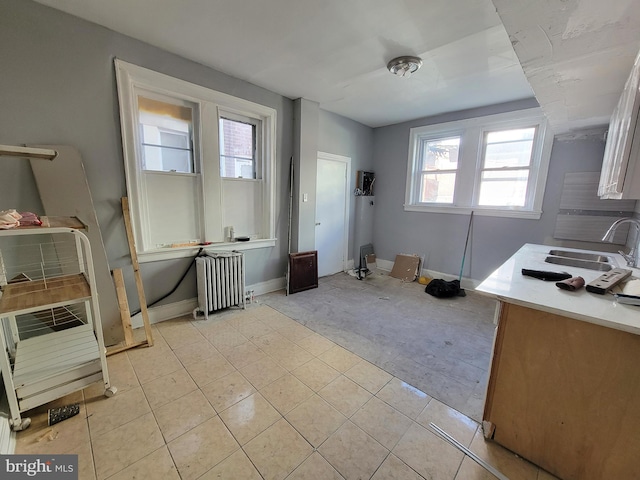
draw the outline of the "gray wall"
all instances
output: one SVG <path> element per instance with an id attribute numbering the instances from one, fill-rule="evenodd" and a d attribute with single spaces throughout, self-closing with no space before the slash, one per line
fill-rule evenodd
<path id="1" fill-rule="evenodd" d="M 294 102 L 274 93 L 92 24 L 30 1 L 3 0 L 0 4 L 0 110 L 0 144 L 70 144 L 81 151 L 111 268 L 130 265 L 119 200 L 126 192 L 113 62 L 114 57 L 220 91 L 275 108 L 278 113 L 278 209 L 276 214 L 278 245 L 274 248 L 247 252 L 247 283 L 252 284 L 282 277 L 286 269 L 289 159 L 294 153 Z M 535 99 L 524 101 L 427 118 L 392 126 L 374 129 L 317 108 L 317 150 L 352 158 L 352 180 L 357 170 L 373 170 L 376 174 L 374 232 L 374 244 L 378 257 L 392 261 L 397 253 L 413 253 L 426 256 L 428 269 L 458 276 L 468 222 L 465 215 L 407 212 L 403 210 L 408 150 L 409 128 L 536 106 Z M 560 186 L 565 172 L 599 170 L 604 146 L 600 139 L 554 142 L 542 217 L 539 221 L 476 216 L 463 276 L 481 280 L 526 242 L 550 243 L 560 198 Z M 4 161 L 0 164 L 0 208 L 42 211 L 28 162 Z M 146 263 L 141 268 L 148 300 L 153 300 L 170 289 L 189 265 L 189 260 Z M 195 296 L 195 276 L 191 275 L 185 283 L 165 304 Z M 127 279 L 132 310 L 138 307 L 130 273 Z M 308 168 L 304 182 L 315 186 L 315 169 Z M 304 215 L 315 216 L 315 198 L 311 197 Z M 351 205 L 350 244 L 354 238 L 353 201 Z"/>
<path id="2" fill-rule="evenodd" d="M 320 110 L 318 138 L 318 150 L 327 153 L 345 156 L 351 158 L 351 173 L 352 185 L 348 186 L 352 193 L 355 189 L 356 173 L 359 170 L 371 171 L 373 167 L 373 129 L 354 121 L 330 112 Z M 352 253 L 359 247 L 353 244 L 355 236 L 355 200 L 352 194 L 350 203 L 349 248 L 350 255 L 356 255 Z"/>
<path id="3" fill-rule="evenodd" d="M 315 249 L 315 216 L 318 137 L 319 109 L 319 103 L 300 98 L 295 100 L 294 107 L 294 178 L 292 232 L 292 252 L 298 252 L 311 251 Z M 303 195 L 307 195 L 307 202 L 303 200 Z"/>
<path id="4" fill-rule="evenodd" d="M 535 99 L 507 104 L 426 118 L 374 130 L 374 167 L 376 174 L 376 209 L 374 227 L 374 244 L 378 258 L 393 261 L 397 253 L 408 253 L 426 257 L 425 268 L 458 278 L 460 271 L 469 220 L 469 215 L 414 212 L 404 212 L 404 207 L 410 127 L 440 123 L 536 106 Z M 481 281 L 490 274 L 525 243 L 554 244 L 553 233 L 560 202 L 561 191 L 565 172 L 600 171 L 605 143 L 597 137 L 576 140 L 564 141 L 554 140 L 543 205 L 543 214 L 539 220 L 519 219 L 482 216 L 474 216 L 472 232 L 465 261 L 463 277 Z M 580 248 L 579 241 L 572 245 Z"/>
<path id="5" fill-rule="evenodd" d="M 333 113 L 320 109 L 317 103 L 304 99 L 296 99 L 294 105 L 294 155 L 295 175 L 293 203 L 292 251 L 315 250 L 315 220 L 317 156 L 319 151 L 351 158 L 351 173 L 352 185 L 348 185 L 350 192 L 355 188 L 356 170 L 371 170 L 373 162 L 372 154 L 373 136 L 373 129 L 357 122 Z M 353 198 L 350 204 L 349 227 L 349 252 L 353 252 L 355 205 Z M 304 193 L 308 193 L 308 201 L 304 203 L 303 198 Z"/>
<path id="6" fill-rule="evenodd" d="M 69 144 L 81 152 L 111 268 L 130 266 L 130 261 L 120 206 L 120 197 L 126 194 L 113 59 L 117 58 L 200 85 L 277 109 L 278 190 L 277 235 L 279 242 L 275 248 L 247 252 L 247 283 L 251 284 L 285 276 L 288 203 L 287 191 L 289 159 L 292 153 L 293 117 L 293 101 L 271 92 L 98 26 L 30 1 L 20 0 L 1 0 L 0 6 L 0 143 L 12 145 L 27 144 Z M 13 208 L 38 212 L 42 210 L 28 162 L 4 158 L 0 164 L 0 209 Z M 141 268 L 148 302 L 170 290 L 189 263 L 188 259 L 143 264 Z M 185 284 L 166 303 L 195 297 L 195 275 L 191 274 Z M 131 309 L 137 309 L 137 299 L 130 274 L 126 277 Z"/>
<path id="7" fill-rule="evenodd" d="M 0 8 L 0 61 L 5 66 L 0 77 L 0 144 L 69 144 L 81 152 L 111 268 L 123 267 L 132 311 L 138 308 L 128 252 L 120 207 L 120 197 L 126 194 L 113 59 L 117 58 L 191 82 L 275 108 L 278 113 L 278 209 L 276 217 L 278 243 L 275 249 L 247 251 L 247 284 L 253 284 L 283 277 L 286 269 L 288 206 L 289 158 L 304 153 L 296 159 L 298 180 L 304 191 L 299 190 L 294 198 L 294 249 L 314 249 L 315 179 L 317 150 L 352 158 L 352 178 L 355 182 L 356 170 L 372 170 L 373 130 L 354 121 L 319 109 L 316 103 L 301 99 L 294 102 L 279 95 L 122 35 L 30 1 L 2 0 Z M 0 207 L 43 212 L 28 161 L 11 160 L 0 163 Z M 148 302 L 158 298 L 171 289 L 189 265 L 190 259 L 144 263 L 141 268 Z M 191 274 L 175 294 L 161 303 L 175 302 L 195 297 L 195 275 Z M 302 204 L 301 195 L 309 192 L 309 202 Z M 352 243 L 354 227 L 351 219 L 349 239 Z"/>

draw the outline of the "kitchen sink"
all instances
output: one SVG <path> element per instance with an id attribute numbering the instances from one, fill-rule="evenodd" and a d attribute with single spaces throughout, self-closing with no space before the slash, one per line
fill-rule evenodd
<path id="1" fill-rule="evenodd" d="M 613 267 L 608 261 L 599 261 L 577 258 L 573 258 L 557 255 L 559 256 L 547 256 L 544 262 L 554 264 L 600 271 L 610 271 Z M 576 252 L 566 252 L 573 254 Z M 588 256 L 592 254 L 584 254 Z"/>
<path id="2" fill-rule="evenodd" d="M 610 257 L 603 255 L 595 253 L 579 252 L 560 250 L 550 250 L 549 253 L 550 255 L 562 257 L 582 260 L 586 260 L 596 262 L 610 263 Z"/>

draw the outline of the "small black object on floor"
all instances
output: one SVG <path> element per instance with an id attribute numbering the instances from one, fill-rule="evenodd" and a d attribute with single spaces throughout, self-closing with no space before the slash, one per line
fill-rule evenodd
<path id="1" fill-rule="evenodd" d="M 79 414 L 80 409 L 79 404 L 72 404 L 64 407 L 49 409 L 48 412 L 48 425 L 51 426 Z"/>
<path id="2" fill-rule="evenodd" d="M 460 281 L 456 280 L 446 281 L 442 279 L 434 279 L 429 282 L 425 288 L 425 292 L 437 298 L 449 298 L 459 296 L 466 296 L 466 292 L 460 286 Z"/>

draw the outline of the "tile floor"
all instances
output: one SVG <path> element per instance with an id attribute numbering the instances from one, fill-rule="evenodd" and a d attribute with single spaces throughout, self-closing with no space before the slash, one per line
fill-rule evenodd
<path id="1" fill-rule="evenodd" d="M 155 346 L 117 354 L 108 358 L 112 384 L 120 389 L 115 397 L 105 398 L 100 383 L 54 402 L 53 406 L 80 402 L 80 414 L 51 427 L 46 426 L 46 413 L 52 403 L 31 411 L 32 427 L 18 434 L 16 453 L 78 453 L 81 479 L 204 479 L 314 479 L 405 479 L 485 480 L 494 477 L 426 428 L 432 421 L 514 480 L 550 480 L 554 477 L 485 439 L 477 423 L 266 305 L 253 305 L 246 310 L 223 311 L 206 321 L 193 321 L 186 316 L 153 326 Z"/>
<path id="2" fill-rule="evenodd" d="M 496 300 L 469 290 L 466 296 L 444 299 L 433 297 L 425 293 L 425 287 L 417 282 L 403 282 L 382 271 L 377 271 L 360 282 L 345 272 L 319 278 L 319 287 L 291 295 L 285 295 L 283 290 L 260 296 L 261 301 L 386 371 L 400 378 L 477 421 L 481 422 L 495 328 L 494 321 Z"/>

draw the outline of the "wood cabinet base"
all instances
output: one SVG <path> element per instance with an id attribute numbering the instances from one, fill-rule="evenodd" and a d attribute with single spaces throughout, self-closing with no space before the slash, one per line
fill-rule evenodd
<path id="1" fill-rule="evenodd" d="M 623 479 L 638 478 L 640 467 L 638 456 L 640 449 L 640 336 L 524 307 L 502 303 L 483 420 L 491 423 L 495 429 L 493 440 L 564 480 L 583 479 Z"/>

